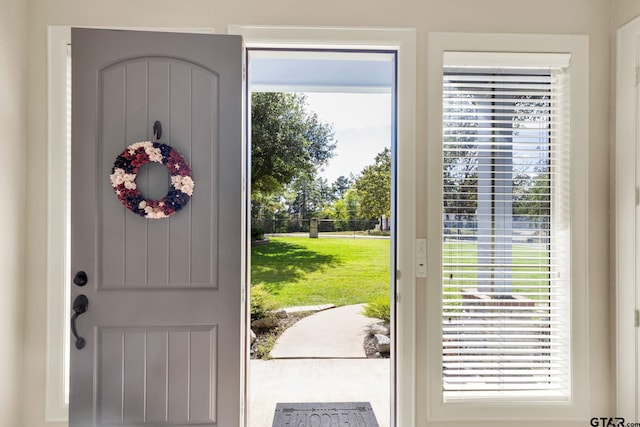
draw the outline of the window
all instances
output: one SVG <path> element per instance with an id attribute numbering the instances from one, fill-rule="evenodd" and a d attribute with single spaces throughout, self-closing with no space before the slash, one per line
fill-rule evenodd
<path id="1" fill-rule="evenodd" d="M 565 67 L 524 68 L 520 67 L 475 67 L 457 66 L 460 55 L 445 55 L 443 82 L 442 202 L 443 216 L 442 255 L 442 306 L 443 396 L 445 401 L 466 400 L 510 400 L 528 398 L 570 401 L 570 385 L 569 297 L 570 291 L 569 175 L 568 80 Z"/>
<path id="2" fill-rule="evenodd" d="M 429 205 L 439 207 L 429 211 L 430 238 L 428 291 L 429 414 L 432 419 L 579 419 L 586 410 L 586 320 L 585 311 L 586 297 L 586 155 L 586 129 L 579 123 L 586 123 L 586 74 L 581 72 L 586 56 L 586 39 L 576 36 L 431 34 L 430 39 L 430 92 L 440 94 L 430 105 L 430 145 L 431 164 Z"/>

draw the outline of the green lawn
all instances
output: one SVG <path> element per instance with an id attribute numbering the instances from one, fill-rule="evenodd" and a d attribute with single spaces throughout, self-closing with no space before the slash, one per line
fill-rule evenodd
<path id="1" fill-rule="evenodd" d="M 269 291 L 274 297 L 279 306 L 286 307 L 332 303 L 338 306 L 370 302 L 377 297 L 389 295 L 390 269 L 390 239 L 369 239 L 327 238 L 311 239 L 307 237 L 274 237 L 269 244 L 253 247 L 251 253 L 251 286 L 260 285 Z"/>
<path id="2" fill-rule="evenodd" d="M 510 266 L 510 271 L 514 293 L 520 294 L 532 299 L 540 299 L 545 297 L 540 295 L 540 288 L 548 287 L 549 272 L 547 251 L 536 245 L 514 245 L 512 249 L 512 262 Z M 476 242 L 454 241 L 444 242 L 443 251 L 444 265 L 443 276 L 445 291 L 458 292 L 459 286 L 464 285 L 473 285 L 477 277 L 476 272 L 478 268 L 477 252 L 478 246 Z"/>
<path id="3" fill-rule="evenodd" d="M 379 297 L 389 295 L 390 269 L 390 239 L 369 239 L 327 238 L 311 239 L 307 237 L 275 237 L 266 245 L 253 247 L 251 253 L 251 278 L 252 286 L 258 285 L 266 289 L 275 299 L 278 306 L 283 307 L 332 303 L 338 306 L 370 302 Z M 523 294 L 533 299 L 539 299 L 537 287 L 546 287 L 548 278 L 547 253 L 534 245 L 514 245 L 512 271 L 514 292 Z M 457 292 L 459 285 L 474 283 L 477 260 L 477 244 L 470 242 L 446 242 L 444 246 L 444 263 L 454 264 L 443 269 L 445 290 Z M 540 266 L 531 271 L 531 264 Z"/>

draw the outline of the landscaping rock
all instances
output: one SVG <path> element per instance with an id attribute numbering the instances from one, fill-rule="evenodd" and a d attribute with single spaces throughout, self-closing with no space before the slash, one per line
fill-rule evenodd
<path id="1" fill-rule="evenodd" d="M 379 334 L 375 334 L 374 337 L 378 352 L 383 353 L 390 353 L 390 342 L 391 344 L 390 338 L 385 335 Z"/>
<path id="2" fill-rule="evenodd" d="M 275 313 L 275 317 L 279 319 L 285 319 L 289 316 L 288 315 L 287 311 L 283 310 L 281 310 Z"/>
<path id="3" fill-rule="evenodd" d="M 266 317 L 264 318 L 258 319 L 252 322 L 251 324 L 252 328 L 254 328 L 258 330 L 265 330 L 272 329 L 278 326 L 279 324 L 278 319 L 276 318 L 270 317 Z"/>
<path id="4" fill-rule="evenodd" d="M 373 324 L 370 325 L 368 330 L 369 334 L 373 335 L 377 335 L 377 334 L 389 336 L 390 334 L 390 329 L 388 325 L 382 322 L 381 323 L 377 323 Z"/>
<path id="5" fill-rule="evenodd" d="M 257 336 L 253 330 L 251 328 L 250 331 L 250 344 L 253 345 L 257 338 Z"/>

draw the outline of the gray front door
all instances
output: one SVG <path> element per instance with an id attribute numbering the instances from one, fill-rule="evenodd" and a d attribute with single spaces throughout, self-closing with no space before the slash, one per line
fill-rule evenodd
<path id="1" fill-rule="evenodd" d="M 241 296 L 243 275 L 242 108 L 242 42 L 239 36 L 225 36 L 72 29 L 72 188 L 71 273 L 86 272 L 86 286 L 80 273 L 72 285 L 71 302 L 82 306 L 83 294 L 88 302 L 87 311 L 74 316 L 77 333 L 87 344 L 71 340 L 70 426 L 239 426 L 240 417 L 242 355 Z M 194 190 L 184 207 L 166 218 L 148 219 L 138 214 L 148 205 L 133 198 L 132 210 L 125 207 L 117 195 L 113 177 L 117 157 L 134 142 L 154 141 L 153 125 L 159 120 L 163 131 L 159 141 L 176 150 L 190 167 Z M 157 201 L 192 192 L 175 193 L 172 177 L 180 167 L 169 161 L 165 164 L 149 162 L 139 167 L 133 182 L 146 200 Z M 171 156 L 167 148 L 155 152 L 165 160 Z"/>

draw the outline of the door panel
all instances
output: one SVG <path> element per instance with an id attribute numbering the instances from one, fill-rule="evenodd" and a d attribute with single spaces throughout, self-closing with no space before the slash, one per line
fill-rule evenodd
<path id="1" fill-rule="evenodd" d="M 240 424 L 242 340 L 241 321 L 242 255 L 242 46 L 240 37 L 77 29 L 72 30 L 73 87 L 72 172 L 72 273 L 86 271 L 90 282 L 84 287 L 72 286 L 72 302 L 80 293 L 89 297 L 89 310 L 77 318 L 78 333 L 87 340 L 86 348 L 76 349 L 72 338 L 71 361 L 70 426 L 161 425 L 235 426 Z M 196 189 L 185 208 L 166 219 L 145 219 L 124 208 L 114 193 L 109 178 L 114 160 L 126 147 L 138 141 L 153 140 L 153 124 L 157 119 L 164 127 L 160 141 L 177 149 L 191 166 Z M 158 199 L 165 195 L 170 185 L 168 170 L 158 164 L 148 164 L 139 171 L 136 182 L 145 197 Z"/>
<path id="2" fill-rule="evenodd" d="M 100 328 L 98 334 L 98 379 L 101 389 L 96 408 L 99 424 L 118 424 L 156 422 L 172 421 L 180 425 L 190 422 L 215 425 L 217 391 L 213 386 L 216 382 L 216 372 L 212 367 L 216 366 L 217 334 L 215 325 L 194 327 L 151 328 Z"/>
<path id="3" fill-rule="evenodd" d="M 153 120 L 160 120 L 164 125 L 163 140 L 180 141 L 179 150 L 194 170 L 198 170 L 198 197 L 192 199 L 180 214 L 169 221 L 148 221 L 145 227 L 136 227 L 140 219 L 114 204 L 113 191 L 108 180 L 101 182 L 100 208 L 98 220 L 103 226 L 99 246 L 102 268 L 99 282 L 100 288 L 171 287 L 216 287 L 216 266 L 211 266 L 210 260 L 217 260 L 216 215 L 217 190 L 211 166 L 217 161 L 214 148 L 218 142 L 212 126 L 217 117 L 218 77 L 210 71 L 196 65 L 170 58 L 135 58 L 118 63 L 98 72 L 99 96 L 104 105 L 101 115 L 106 135 L 105 140 L 121 141 L 121 145 L 101 144 L 99 176 L 109 176 L 113 163 L 115 145 L 120 151 L 133 142 L 148 139 Z M 169 183 L 167 170 L 159 165 L 151 170 L 149 164 L 141 169 L 137 179 L 142 192 L 149 197 L 159 199 L 167 193 Z M 126 123 L 124 131 L 120 130 L 119 122 Z M 122 88 L 127 88 L 125 98 Z M 113 117 L 121 119 L 113 123 Z M 205 192 L 201 188 L 212 189 Z"/>

